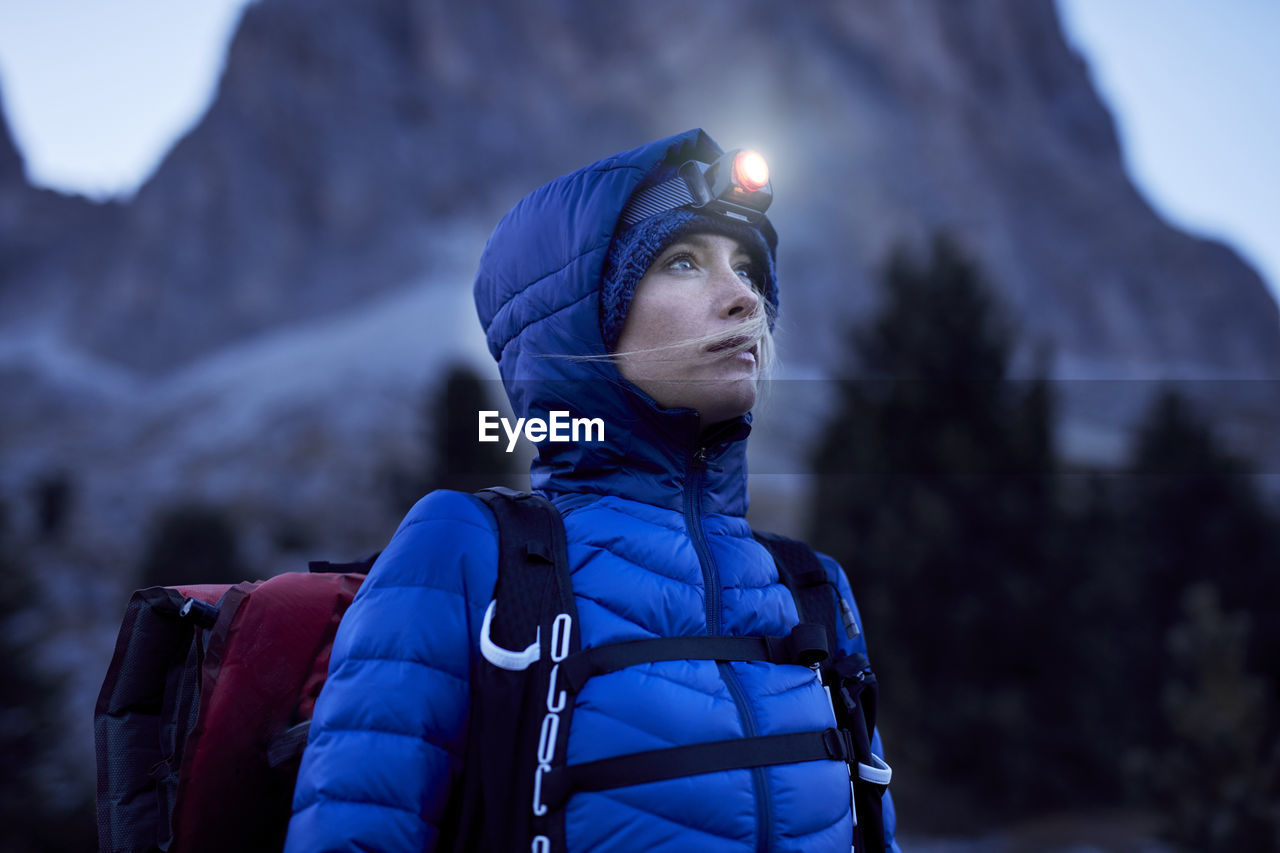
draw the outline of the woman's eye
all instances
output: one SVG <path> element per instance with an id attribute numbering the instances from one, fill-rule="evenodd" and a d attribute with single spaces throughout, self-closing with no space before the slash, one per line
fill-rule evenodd
<path id="1" fill-rule="evenodd" d="M 739 277 L 743 279 L 746 283 L 754 289 L 759 289 L 759 284 L 753 271 L 750 267 L 739 267 L 736 271 Z"/>
<path id="2" fill-rule="evenodd" d="M 686 255 L 677 255 L 668 261 L 667 265 L 668 269 L 677 270 L 687 270 L 692 269 L 693 265 L 692 259 Z"/>

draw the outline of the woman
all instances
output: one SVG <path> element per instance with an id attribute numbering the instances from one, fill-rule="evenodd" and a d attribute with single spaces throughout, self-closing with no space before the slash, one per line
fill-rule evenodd
<path id="1" fill-rule="evenodd" d="M 715 161 L 722 152 L 697 129 L 611 157 L 550 182 L 520 201 L 496 227 L 482 258 L 474 290 L 478 311 L 516 416 L 547 419 L 553 410 L 604 421 L 603 440 L 540 443 L 531 474 L 533 488 L 553 501 L 564 521 L 582 647 L 641 639 L 705 635 L 784 636 L 797 622 L 796 605 L 767 550 L 755 541 L 746 522 L 745 447 L 761 364 L 770 358 L 772 320 L 777 304 L 773 228 L 756 210 L 724 215 L 667 198 L 682 163 Z M 341 626 L 325 690 L 320 697 L 296 792 L 287 850 L 434 850 L 450 813 L 468 737 L 468 689 L 485 611 L 493 594 L 497 558 L 494 519 L 473 496 L 439 490 L 413 507 L 370 574 Z M 847 765 L 834 759 L 711 772 L 606 790 L 575 792 L 563 806 L 567 850 L 848 850 L 854 833 Z M 802 666 L 679 659 L 643 664 L 590 679 L 574 697 L 566 759 L 570 765 L 660 748 L 829 728 L 833 719 L 831 701 L 811 671 Z M 843 572 L 822 558 L 846 602 L 852 600 Z M 886 847 L 893 849 L 893 807 L 885 796 Z M 840 640 L 846 652 L 862 651 L 860 633 Z"/>

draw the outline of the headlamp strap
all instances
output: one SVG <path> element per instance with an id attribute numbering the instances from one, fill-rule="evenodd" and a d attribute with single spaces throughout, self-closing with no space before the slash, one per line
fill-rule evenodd
<path id="1" fill-rule="evenodd" d="M 678 208 L 693 205 L 695 200 L 684 179 L 679 177 L 642 190 L 634 194 L 620 216 L 620 222 L 623 228 L 629 228 L 646 218 Z"/>

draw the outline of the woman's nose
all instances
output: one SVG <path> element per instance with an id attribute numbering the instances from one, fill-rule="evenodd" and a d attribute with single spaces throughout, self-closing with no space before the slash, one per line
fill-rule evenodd
<path id="1" fill-rule="evenodd" d="M 724 317 L 749 317 L 756 311 L 760 301 L 760 295 L 751 282 L 740 275 L 738 271 L 726 265 L 717 271 L 717 277 L 720 285 L 719 290 L 723 301 L 721 307 Z"/>

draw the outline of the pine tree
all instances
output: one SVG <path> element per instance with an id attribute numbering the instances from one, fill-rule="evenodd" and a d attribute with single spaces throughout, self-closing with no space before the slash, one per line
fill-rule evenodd
<path id="1" fill-rule="evenodd" d="M 421 457 L 416 464 L 395 470 L 389 475 L 391 500 L 397 510 L 402 510 L 427 493 L 438 488 L 472 491 L 495 485 L 510 485 L 516 472 L 513 455 L 505 452 L 503 443 L 482 443 L 478 441 L 478 412 L 498 409 L 490 398 L 485 382 L 469 367 L 458 365 L 452 368 L 441 383 L 424 395 L 420 412 Z"/>
<path id="2" fill-rule="evenodd" d="M 1276 849 L 1280 841 L 1280 721 L 1273 691 L 1268 692 L 1266 680 L 1248 671 L 1245 661 L 1252 619 L 1243 613 L 1227 614 L 1222 611 L 1217 590 L 1210 582 L 1196 582 L 1182 592 L 1181 619 L 1167 633 L 1166 647 L 1173 672 L 1161 691 L 1161 709 L 1174 741 L 1158 753 L 1149 767 L 1168 838 L 1198 852 Z"/>
<path id="3" fill-rule="evenodd" d="M 1128 565 L 1118 584 L 1130 617 L 1125 643 L 1130 654 L 1129 688 L 1139 699 L 1128 725 L 1141 752 L 1146 785 L 1175 820 L 1170 825 L 1178 840 L 1203 850 L 1262 849 L 1280 841 L 1280 813 L 1273 808 L 1280 783 L 1280 712 L 1274 688 L 1268 696 L 1259 685 L 1280 683 L 1280 634 L 1272 611 L 1280 593 L 1280 544 L 1277 521 L 1259 494 L 1249 462 L 1225 450 L 1205 418 L 1183 395 L 1169 389 L 1156 396 L 1137 434 L 1123 496 L 1128 532 Z"/>
<path id="4" fill-rule="evenodd" d="M 1036 764 L 1056 746 L 1050 726 L 1064 713 L 1053 701 L 1051 680 L 1067 652 L 1067 615 L 1059 613 L 1065 580 L 1054 564 L 1058 526 L 1050 478 L 1056 468 L 1052 430 L 1054 397 L 1047 382 L 1011 382 L 1008 367 L 1014 341 L 1010 325 L 973 266 L 949 242 L 939 239 L 926 266 L 915 265 L 905 253 L 896 253 L 886 268 L 880 313 L 852 334 L 852 357 L 868 379 L 842 383 L 837 410 L 812 461 L 817 478 L 811 540 L 843 561 L 863 611 L 871 654 L 884 686 L 883 717 L 897 732 L 895 756 L 940 783 L 971 791 L 1004 808 L 1028 807 L 1052 785 Z"/>
<path id="5" fill-rule="evenodd" d="M 32 570 L 8 525 L 7 508 L 0 503 L 0 574 L 5 580 L 0 586 L 0 656 L 5 662 L 5 678 L 0 680 L 0 768 L 0 827 L 0 853 L 32 853 L 91 849 L 93 830 L 88 802 L 67 813 L 53 804 L 40 770 L 49 762 L 62 734 L 59 727 L 63 697 L 57 681 L 39 665 L 40 619 L 33 618 L 40 608 L 37 584 L 33 580 Z"/>
<path id="6" fill-rule="evenodd" d="M 236 528 L 227 513 L 217 508 L 196 503 L 186 503 L 161 511 L 154 520 L 142 557 L 140 587 L 205 583 L 236 583 L 250 578 L 241 558 Z"/>
<path id="7" fill-rule="evenodd" d="M 1227 451 L 1208 423 L 1183 395 L 1168 389 L 1157 396 L 1138 431 L 1130 464 L 1130 511 L 1137 540 L 1138 567 L 1154 595 L 1145 602 L 1162 627 L 1171 624 L 1185 587 L 1207 578 L 1217 584 L 1229 609 L 1258 607 L 1258 603 L 1278 593 L 1276 523 L 1257 489 L 1251 462 Z M 1254 663 L 1275 663 L 1277 655 L 1253 656 Z M 1280 652 L 1272 639 L 1267 649 Z"/>

